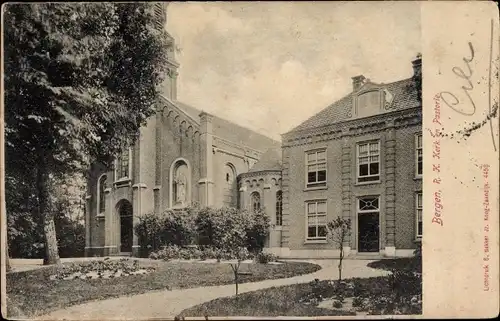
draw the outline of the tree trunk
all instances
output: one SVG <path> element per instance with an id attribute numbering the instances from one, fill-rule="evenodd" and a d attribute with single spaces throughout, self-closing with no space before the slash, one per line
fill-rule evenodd
<path id="1" fill-rule="evenodd" d="M 342 268 L 343 252 L 343 245 L 342 243 L 340 250 L 339 263 L 338 267 L 339 273 L 339 284 L 342 279 Z"/>
<path id="2" fill-rule="evenodd" d="M 45 244 L 45 252 L 44 265 L 49 264 L 60 264 L 60 260 L 58 252 L 58 248 L 54 220 L 50 204 L 48 188 L 49 182 L 49 177 L 43 162 L 40 162 L 38 167 L 37 180 L 38 204 L 38 212 L 43 225 Z"/>
<path id="3" fill-rule="evenodd" d="M 11 269 L 10 261 L 9 257 L 8 246 L 8 240 L 7 233 L 4 233 L 4 254 L 5 260 L 6 272 L 9 272 Z"/>
<path id="4" fill-rule="evenodd" d="M 238 271 L 239 270 L 235 269 L 235 281 L 236 297 L 238 294 Z"/>
<path id="5" fill-rule="evenodd" d="M 44 260 L 44 264 L 60 264 L 56 234 L 54 219 L 51 214 L 47 214 L 43 216 L 44 231 L 45 239 L 45 244 L 46 254 Z"/>

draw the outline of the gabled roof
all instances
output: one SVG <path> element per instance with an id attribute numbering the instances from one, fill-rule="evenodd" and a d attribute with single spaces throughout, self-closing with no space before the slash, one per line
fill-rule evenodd
<path id="1" fill-rule="evenodd" d="M 264 151 L 273 147 L 280 147 L 281 143 L 273 139 L 258 133 L 250 129 L 237 125 L 230 121 L 211 114 L 213 116 L 212 123 L 213 134 L 224 139 L 243 146 L 246 146 L 259 151 Z M 170 101 L 176 106 L 197 122 L 200 123 L 200 118 L 199 116 L 202 111 L 196 108 L 179 101 Z"/>
<path id="2" fill-rule="evenodd" d="M 315 115 L 311 117 L 287 133 L 305 130 L 341 122 L 350 119 L 348 115 L 352 111 L 353 97 L 356 93 L 351 91 L 351 93 L 330 105 Z M 411 108 L 416 107 L 420 104 L 418 100 L 418 94 L 413 84 L 413 78 L 406 79 L 386 84 L 380 84 L 376 85 L 388 90 L 393 96 L 391 111 Z"/>
<path id="3" fill-rule="evenodd" d="M 269 170 L 282 170 L 282 159 L 281 148 L 270 148 L 263 154 L 259 160 L 248 172 L 255 172 Z"/>

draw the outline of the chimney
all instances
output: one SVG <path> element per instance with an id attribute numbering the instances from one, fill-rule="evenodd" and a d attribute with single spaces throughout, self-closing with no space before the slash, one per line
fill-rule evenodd
<path id="1" fill-rule="evenodd" d="M 418 53 L 415 60 L 412 61 L 412 64 L 414 73 L 414 77 L 421 77 L 422 70 L 422 57 L 421 53 Z"/>
<path id="2" fill-rule="evenodd" d="M 366 78 L 362 75 L 357 76 L 353 77 L 352 76 L 353 87 L 353 91 L 357 91 L 358 90 L 362 87 L 365 82 Z"/>

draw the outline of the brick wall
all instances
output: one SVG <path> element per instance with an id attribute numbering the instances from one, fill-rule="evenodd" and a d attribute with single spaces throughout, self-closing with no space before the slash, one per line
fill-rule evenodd
<path id="1" fill-rule="evenodd" d="M 338 125 L 337 130 L 326 134 L 303 133 L 284 137 L 283 158 L 283 209 L 284 223 L 282 240 L 284 245 L 292 251 L 297 250 L 301 251 L 308 250 L 315 252 L 332 249 L 332 245 L 321 241 L 311 242 L 306 241 L 306 218 L 305 205 L 307 201 L 327 199 L 327 221 L 339 216 L 350 217 L 352 221 L 352 234 L 347 246 L 354 250 L 358 249 L 357 199 L 363 196 L 378 196 L 380 204 L 379 232 L 381 236 L 379 246 L 382 251 L 387 247 L 395 247 L 399 249 L 410 249 L 414 248 L 416 222 L 415 193 L 421 190 L 421 180 L 415 178 L 415 134 L 421 131 L 421 114 L 411 109 L 406 116 L 404 112 L 397 115 L 389 114 L 382 115 L 376 119 L 357 120 L 353 123 L 346 122 Z M 357 183 L 356 147 L 358 143 L 377 139 L 380 143 L 380 181 L 376 183 L 361 184 Z M 327 159 L 327 187 L 311 189 L 306 188 L 306 171 L 305 156 L 307 151 L 326 147 Z"/>

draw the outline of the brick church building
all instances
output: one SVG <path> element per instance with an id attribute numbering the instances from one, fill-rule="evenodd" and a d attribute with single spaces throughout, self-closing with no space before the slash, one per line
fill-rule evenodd
<path id="1" fill-rule="evenodd" d="M 414 77 L 385 84 L 375 83 L 362 76 L 353 77 L 353 91 L 282 136 L 282 143 L 176 100 L 177 64 L 172 50 L 169 55 L 169 76 L 162 86 L 156 113 L 140 131 L 140 136 L 134 145 L 118 156 L 112 169 L 94 163 L 87 185 L 86 210 L 86 256 L 137 255 L 139 246 L 133 227 L 141 215 L 179 208 L 195 203 L 205 206 L 246 208 L 251 210 L 264 209 L 272 221 L 265 250 L 283 257 L 318 258 L 334 257 L 339 254 L 326 239 L 326 223 L 338 216 L 352 218 L 352 234 L 344 249 L 351 255 L 409 256 L 422 235 L 422 110 Z M 160 28 L 166 25 L 166 3 L 154 5 Z M 419 57 L 412 62 L 415 75 L 420 76 L 421 61 Z"/>

